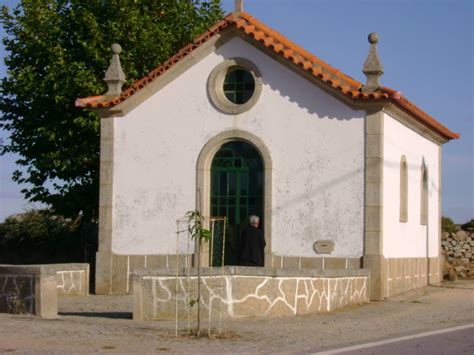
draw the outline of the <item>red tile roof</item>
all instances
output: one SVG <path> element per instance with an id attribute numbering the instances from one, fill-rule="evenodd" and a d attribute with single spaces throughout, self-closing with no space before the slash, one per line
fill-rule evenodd
<path id="1" fill-rule="evenodd" d="M 278 55 L 301 68 L 319 80 L 356 102 L 365 101 L 373 101 L 390 102 L 412 115 L 419 121 L 446 139 L 452 139 L 459 138 L 459 134 L 454 133 L 412 103 L 393 89 L 387 88 L 371 93 L 361 93 L 363 84 L 346 75 L 294 43 L 276 31 L 270 28 L 245 12 L 237 14 L 231 13 L 217 23 L 206 32 L 196 38 L 173 56 L 142 78 L 136 81 L 118 97 L 114 98 L 99 96 L 76 99 L 76 107 L 85 108 L 109 108 L 117 105 L 133 95 L 191 53 L 197 48 L 224 29 L 233 26 Z"/>

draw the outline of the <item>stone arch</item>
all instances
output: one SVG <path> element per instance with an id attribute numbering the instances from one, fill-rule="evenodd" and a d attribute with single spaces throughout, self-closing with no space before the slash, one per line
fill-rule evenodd
<path id="1" fill-rule="evenodd" d="M 233 141 L 243 141 L 253 146 L 261 156 L 263 162 L 264 180 L 264 199 L 263 203 L 265 239 L 267 244 L 265 252 L 266 256 L 265 261 L 266 265 L 271 263 L 271 256 L 272 235 L 271 231 L 272 219 L 272 205 L 271 201 L 272 193 L 272 177 L 273 165 L 270 152 L 261 139 L 254 135 L 248 132 L 236 129 L 231 129 L 218 134 L 209 140 L 202 149 L 198 157 L 196 168 L 197 173 L 196 180 L 196 208 L 201 211 L 202 216 L 210 216 L 210 210 L 211 165 L 214 157 L 217 152 L 223 144 Z M 206 259 L 206 251 L 203 249 L 203 259 Z"/>

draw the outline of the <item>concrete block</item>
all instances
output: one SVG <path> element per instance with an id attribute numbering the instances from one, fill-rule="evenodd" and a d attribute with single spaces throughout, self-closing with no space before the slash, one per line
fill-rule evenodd
<path id="1" fill-rule="evenodd" d="M 346 258 L 324 258 L 324 268 L 327 269 L 346 269 Z"/>
<path id="2" fill-rule="evenodd" d="M 96 255 L 96 265 L 95 288 L 95 294 L 112 294 L 112 255 L 110 251 L 101 251 L 99 248 L 99 252 Z"/>
<path id="3" fill-rule="evenodd" d="M 382 236 L 382 232 L 378 229 L 370 230 L 366 229 L 369 227 L 366 227 L 365 236 L 364 241 L 365 239 L 365 249 L 364 253 L 370 255 L 376 255 L 381 253 L 382 251 L 382 245 L 381 240 Z M 373 226 L 374 229 L 377 226 Z"/>
<path id="4" fill-rule="evenodd" d="M 318 257 L 319 258 L 313 257 L 315 258 L 308 258 L 302 257 L 301 260 L 301 267 L 305 269 L 322 269 L 323 267 L 323 263 L 322 258 Z"/>
<path id="5" fill-rule="evenodd" d="M 100 159 L 101 165 L 103 164 L 107 164 L 108 162 L 112 163 L 114 158 L 113 159 L 114 147 L 113 140 L 101 140 L 100 145 Z"/>
<path id="6" fill-rule="evenodd" d="M 56 273 L 52 272 L 42 273 L 35 275 L 35 285 L 36 283 L 35 291 L 35 314 L 41 317 L 46 318 L 57 318 L 58 300 L 58 294 L 56 286 Z"/>
<path id="7" fill-rule="evenodd" d="M 107 185 L 112 184 L 113 172 L 113 163 L 103 162 L 100 165 L 100 183 L 103 185 Z"/>
<path id="8" fill-rule="evenodd" d="M 350 269 L 358 269 L 362 268 L 362 262 L 361 258 L 351 258 L 347 259 L 347 268 Z"/>
<path id="9" fill-rule="evenodd" d="M 111 271 L 112 275 L 111 286 L 111 294 L 126 294 L 130 292 L 130 279 L 129 256 L 123 255 L 112 254 L 112 266 Z"/>
<path id="10" fill-rule="evenodd" d="M 108 206 L 109 207 L 113 206 L 112 205 L 112 193 L 113 193 L 111 184 L 101 184 L 100 187 L 99 200 L 99 204 L 100 208 Z"/>
<path id="11" fill-rule="evenodd" d="M 54 269 L 48 267 L 48 265 L 0 265 L 0 281 L 2 286 L 0 290 L 0 312 L 6 313 L 25 314 L 30 314 L 39 316 L 45 318 L 57 318 L 57 300 L 56 273 Z"/>
<path id="12" fill-rule="evenodd" d="M 387 268 L 384 256 L 378 255 L 369 255 L 365 254 L 363 258 L 363 262 L 364 268 L 370 270 L 370 300 L 383 300 L 385 296 L 385 293 L 387 285 Z"/>
<path id="13" fill-rule="evenodd" d="M 383 211 L 382 207 L 373 207 L 367 206 L 366 209 L 366 213 L 365 217 L 366 221 L 366 230 L 369 231 L 381 231 L 382 229 L 383 221 L 382 217 L 383 215 Z"/>
<path id="14" fill-rule="evenodd" d="M 366 135 L 366 158 L 383 158 L 383 136 L 379 134 L 370 134 Z"/>
<path id="15" fill-rule="evenodd" d="M 108 118 L 102 118 L 100 124 L 101 124 L 100 129 L 100 134 L 101 140 L 113 140 L 114 136 L 114 119 L 115 118 L 112 117 Z"/>
<path id="16" fill-rule="evenodd" d="M 283 268 L 286 269 L 300 269 L 300 257 L 283 257 Z"/>
<path id="17" fill-rule="evenodd" d="M 375 134 L 382 135 L 384 126 L 383 121 L 383 112 L 379 111 L 374 113 L 366 115 L 366 134 L 369 135 Z"/>
<path id="18" fill-rule="evenodd" d="M 282 256 L 274 255 L 272 255 L 272 268 L 281 268 L 283 267 L 283 263 Z"/>
<path id="19" fill-rule="evenodd" d="M 167 267 L 167 263 L 168 257 L 167 255 L 148 255 L 147 258 L 146 269 L 165 268 Z"/>
<path id="20" fill-rule="evenodd" d="M 365 180 L 367 182 L 377 183 L 382 183 L 383 181 L 383 174 L 382 170 L 383 166 L 383 159 L 381 158 L 368 158 L 366 159 Z"/>
<path id="21" fill-rule="evenodd" d="M 380 182 L 366 182 L 365 187 L 366 188 L 365 193 L 366 200 L 365 203 L 366 206 L 375 207 L 382 207 L 383 205 L 383 193 L 382 191 Z"/>

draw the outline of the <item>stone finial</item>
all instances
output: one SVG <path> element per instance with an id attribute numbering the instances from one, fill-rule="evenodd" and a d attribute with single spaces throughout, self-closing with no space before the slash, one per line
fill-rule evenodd
<path id="1" fill-rule="evenodd" d="M 239 13 L 244 11 L 243 8 L 243 1 L 245 0 L 234 0 L 234 11 L 235 13 Z"/>
<path id="2" fill-rule="evenodd" d="M 384 72 L 383 66 L 378 56 L 377 51 L 376 45 L 379 40 L 379 37 L 377 33 L 374 32 L 369 34 L 368 39 L 370 46 L 369 53 L 366 60 L 364 64 L 363 71 L 367 78 L 366 85 L 363 87 L 362 92 L 367 93 L 373 92 L 379 89 L 380 87 L 379 79 Z"/>
<path id="3" fill-rule="evenodd" d="M 112 44 L 111 48 L 113 55 L 108 69 L 105 75 L 104 81 L 108 84 L 108 90 L 105 96 L 120 96 L 121 94 L 122 85 L 125 83 L 125 75 L 122 69 L 119 56 L 122 50 L 121 45 L 114 43 L 116 44 Z"/>

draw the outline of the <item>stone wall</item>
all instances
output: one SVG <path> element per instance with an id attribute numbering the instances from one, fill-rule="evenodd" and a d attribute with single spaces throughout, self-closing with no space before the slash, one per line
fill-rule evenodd
<path id="1" fill-rule="evenodd" d="M 222 274 L 220 268 L 214 268 L 214 276 L 209 278 L 210 268 L 202 269 L 201 304 L 204 314 L 208 315 L 210 311 L 217 318 L 222 310 L 222 317 L 231 318 L 289 316 L 331 311 L 349 305 L 369 302 L 369 271 L 364 269 L 342 270 L 284 270 L 238 267 L 224 267 Z M 134 271 L 134 319 L 145 320 L 174 319 L 177 308 L 180 319 L 186 316 L 188 307 L 197 297 L 197 273 L 193 269 L 188 279 L 185 275 L 184 269 L 176 279 L 176 271 L 171 269 L 159 269 L 151 271 Z M 190 308 L 191 313 L 196 313 L 196 305 Z"/>
<path id="2" fill-rule="evenodd" d="M 53 318 L 57 316 L 57 300 L 58 296 L 62 297 L 77 296 L 85 296 L 89 294 L 89 264 L 51 264 L 47 265 L 0 265 L 0 313 L 26 314 L 37 315 L 46 318 Z"/>
<path id="3" fill-rule="evenodd" d="M 444 232 L 442 235 L 442 242 L 441 242 L 443 253 L 445 257 L 444 274 L 447 278 L 454 279 L 457 277 L 465 278 L 474 276 L 474 232 L 470 232 L 461 230 L 454 233 L 450 233 Z"/>
<path id="4" fill-rule="evenodd" d="M 40 316 L 46 318 L 53 318 L 57 316 L 57 300 L 56 277 L 56 272 L 44 265 L 31 266 L 27 265 L 0 265 L 0 313 L 31 314 Z"/>
<path id="5" fill-rule="evenodd" d="M 58 296 L 64 297 L 77 296 L 87 296 L 89 293 L 89 264 L 81 263 L 83 264 L 56 264 L 48 265 L 56 271 L 56 276 Z"/>

